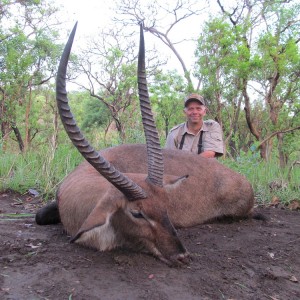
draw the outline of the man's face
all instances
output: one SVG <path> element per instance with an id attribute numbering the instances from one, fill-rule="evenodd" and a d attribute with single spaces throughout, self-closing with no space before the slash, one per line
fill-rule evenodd
<path id="1" fill-rule="evenodd" d="M 206 114 L 206 107 L 198 102 L 199 101 L 192 101 L 188 103 L 184 110 L 184 112 L 186 116 L 189 123 L 196 123 L 194 124 L 201 122 L 203 118 Z"/>

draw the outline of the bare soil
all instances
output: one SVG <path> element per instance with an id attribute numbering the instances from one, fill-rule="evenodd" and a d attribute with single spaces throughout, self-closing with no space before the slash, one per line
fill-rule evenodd
<path id="1" fill-rule="evenodd" d="M 191 254 L 192 260 L 190 265 L 179 268 L 171 268 L 149 255 L 127 251 L 123 249 L 102 253 L 70 243 L 61 225 L 37 226 L 34 220 L 33 214 L 42 204 L 40 199 L 8 192 L 0 194 L 0 254 L 0 299 L 107 299 L 111 300 L 118 299 L 214 299 L 250 299 L 293 300 L 300 299 L 300 212 L 271 207 L 256 209 L 267 217 L 268 221 L 246 220 L 238 222 L 226 222 L 200 225 L 192 228 L 178 230 L 180 237 Z"/>

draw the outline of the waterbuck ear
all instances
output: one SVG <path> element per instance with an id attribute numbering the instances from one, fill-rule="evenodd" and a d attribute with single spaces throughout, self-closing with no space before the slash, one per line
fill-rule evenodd
<path id="1" fill-rule="evenodd" d="M 190 175 L 183 175 L 185 176 L 177 177 L 172 176 L 169 178 L 167 177 L 164 185 L 165 189 L 170 190 L 174 189 L 180 186 L 189 176 Z"/>
<path id="2" fill-rule="evenodd" d="M 107 199 L 103 200 L 103 199 L 98 203 L 86 219 L 76 234 L 71 240 L 70 242 L 76 242 L 84 233 L 89 231 L 97 227 L 103 226 L 105 225 L 109 225 L 110 219 L 110 218 L 117 210 L 121 205 L 122 207 L 122 201 L 119 201 L 115 199 L 113 200 L 109 198 L 111 197 L 107 197 Z"/>

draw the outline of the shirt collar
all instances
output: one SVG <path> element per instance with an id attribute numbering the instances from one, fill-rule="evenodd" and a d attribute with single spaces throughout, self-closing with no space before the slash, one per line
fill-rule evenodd
<path id="1" fill-rule="evenodd" d="M 203 132 L 208 131 L 209 131 L 207 124 L 206 125 L 205 121 L 203 121 L 202 127 L 200 131 L 205 131 Z M 187 125 L 187 122 L 185 122 L 184 125 L 184 127 L 181 135 L 184 135 L 185 133 L 189 133 Z"/>

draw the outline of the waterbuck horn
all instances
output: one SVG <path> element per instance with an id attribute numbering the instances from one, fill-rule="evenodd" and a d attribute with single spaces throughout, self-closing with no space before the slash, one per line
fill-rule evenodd
<path id="1" fill-rule="evenodd" d="M 66 75 L 68 62 L 74 38 L 77 26 L 77 22 L 70 35 L 67 43 L 64 49 L 59 65 L 56 82 L 56 96 L 57 104 L 61 120 L 68 135 L 72 142 L 86 160 L 104 177 L 119 190 L 130 200 L 142 199 L 147 197 L 146 192 L 129 178 L 117 170 L 103 157 L 96 151 L 94 149 L 85 138 L 78 127 L 70 109 L 68 102 L 66 87 Z"/>
<path id="2" fill-rule="evenodd" d="M 157 130 L 151 109 L 147 85 L 145 66 L 145 50 L 144 41 L 143 26 L 144 25 L 140 24 L 140 41 L 138 61 L 138 87 L 143 126 L 146 139 L 147 150 L 148 166 L 148 179 L 155 185 L 159 186 L 163 186 L 163 176 L 164 170 L 163 157 L 158 134 Z"/>

